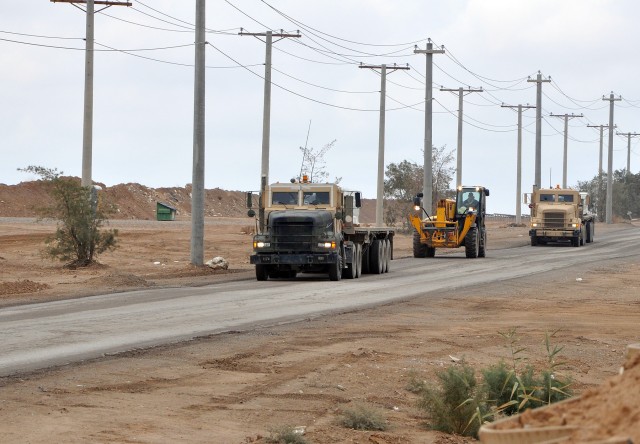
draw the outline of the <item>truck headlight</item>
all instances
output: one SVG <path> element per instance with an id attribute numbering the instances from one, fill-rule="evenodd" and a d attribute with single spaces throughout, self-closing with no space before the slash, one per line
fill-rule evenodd
<path id="1" fill-rule="evenodd" d="M 330 241 L 332 242 L 322 242 L 318 243 L 318 247 L 322 248 L 331 249 L 335 249 L 336 247 L 336 245 L 335 241 Z"/>
<path id="2" fill-rule="evenodd" d="M 532 227 L 538 227 L 538 223 L 534 223 L 536 222 L 532 223 Z"/>
<path id="3" fill-rule="evenodd" d="M 576 223 L 574 223 L 572 224 L 571 225 L 572 228 L 577 228 L 578 226 L 578 224 Z"/>
<path id="4" fill-rule="evenodd" d="M 270 243 L 269 242 L 261 241 L 254 241 L 253 244 L 254 249 L 259 249 L 263 248 L 270 247 Z"/>

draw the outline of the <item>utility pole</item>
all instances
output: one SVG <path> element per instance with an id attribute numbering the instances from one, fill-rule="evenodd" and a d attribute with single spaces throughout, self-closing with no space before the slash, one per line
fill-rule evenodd
<path id="1" fill-rule="evenodd" d="M 433 199 L 433 162 L 432 157 L 433 153 L 432 128 L 432 113 L 433 65 L 433 54 L 443 54 L 445 51 L 443 46 L 439 49 L 434 50 L 430 38 L 424 50 L 420 50 L 415 47 L 414 54 L 426 54 L 425 107 L 425 127 L 424 150 L 423 181 L 423 207 L 428 209 L 429 213 L 432 213 Z"/>
<path id="2" fill-rule="evenodd" d="M 577 115 L 572 113 L 573 114 L 566 114 L 560 115 L 551 113 L 550 116 L 555 117 L 564 118 L 564 140 L 563 163 L 563 180 L 562 187 L 567 189 L 567 175 L 568 153 L 568 121 L 570 118 L 585 117 L 581 114 Z"/>
<path id="3" fill-rule="evenodd" d="M 192 192 L 191 227 L 192 225 L 190 252 L 192 265 L 202 266 L 204 262 L 204 199 L 205 195 L 204 186 L 205 156 L 205 82 L 206 78 L 205 69 L 206 48 L 205 33 L 206 26 L 205 19 L 205 8 L 206 0 L 196 0 L 195 56 L 194 81 L 194 113 L 193 136 L 192 181 Z"/>
<path id="4" fill-rule="evenodd" d="M 610 101 L 609 122 L 608 159 L 607 182 L 606 207 L 606 224 L 612 224 L 612 211 L 613 189 L 613 169 L 612 165 L 613 157 L 613 143 L 614 121 L 614 101 L 621 101 L 621 97 L 615 98 L 612 91 L 607 99 L 604 95 L 602 101 Z"/>
<path id="5" fill-rule="evenodd" d="M 384 160 L 385 138 L 385 120 L 386 86 L 386 77 L 388 68 L 392 72 L 396 70 L 409 70 L 409 66 L 398 66 L 394 65 L 389 67 L 385 64 L 379 65 L 361 65 L 358 67 L 369 69 L 380 70 L 381 76 L 380 108 L 379 125 L 379 138 L 378 161 L 377 187 L 376 210 L 376 226 L 382 226 L 384 222 L 383 218 L 384 180 Z"/>
<path id="6" fill-rule="evenodd" d="M 81 186 L 89 188 L 92 184 L 92 151 L 93 129 L 93 91 L 94 69 L 94 27 L 95 5 L 105 5 L 105 9 L 111 6 L 132 6 L 130 2 L 107 1 L 95 0 L 51 0 L 51 2 L 56 3 L 86 4 L 86 26 L 85 49 L 85 67 L 84 100 L 83 135 L 82 168 Z"/>
<path id="7" fill-rule="evenodd" d="M 524 105 L 520 104 L 516 106 L 510 105 L 506 105 L 503 103 L 500 107 L 513 109 L 517 109 L 518 117 L 517 153 L 517 177 L 516 196 L 517 194 L 516 203 L 516 224 L 521 224 L 521 216 L 522 194 L 521 182 L 522 158 L 522 113 L 523 109 L 531 109 L 536 107 L 532 105 Z"/>
<path id="8" fill-rule="evenodd" d="M 276 33 L 269 31 L 262 33 L 251 33 L 245 32 L 241 29 L 239 35 L 244 36 L 265 37 L 266 49 L 265 62 L 263 120 L 262 149 L 261 174 L 261 179 L 259 205 L 259 228 L 260 232 L 264 232 L 265 226 L 265 201 L 268 197 L 266 194 L 266 188 L 269 182 L 269 161 L 270 139 L 270 121 L 271 99 L 272 46 L 274 37 L 278 38 L 276 42 L 285 38 L 301 38 L 299 31 L 295 34 L 284 33 L 283 31 Z"/>
<path id="9" fill-rule="evenodd" d="M 601 211 L 602 209 L 602 185 L 603 163 L 603 132 L 604 128 L 608 128 L 608 125 L 592 125 L 588 124 L 587 127 L 599 128 L 600 137 L 599 148 L 599 153 L 598 176 L 598 185 L 597 206 L 598 216 L 600 221 L 602 221 L 601 217 L 602 217 Z"/>
<path id="10" fill-rule="evenodd" d="M 633 137 L 640 136 L 640 133 L 630 133 L 632 132 L 625 133 L 621 133 L 617 132 L 616 134 L 619 135 L 626 136 L 628 141 L 627 165 L 626 174 L 627 176 L 631 174 L 630 167 L 630 163 L 631 143 L 631 137 Z"/>
<path id="11" fill-rule="evenodd" d="M 543 79 L 542 75 L 539 71 L 535 80 L 529 79 L 526 81 L 537 83 L 536 104 L 536 138 L 535 161 L 535 176 L 534 189 L 541 189 L 541 134 L 542 110 L 541 106 L 542 96 L 542 83 L 550 82 L 552 78 Z"/>
<path id="12" fill-rule="evenodd" d="M 458 111 L 458 128 L 457 151 L 456 187 L 460 187 L 462 184 L 462 138 L 463 116 L 463 98 L 466 92 L 468 94 L 475 92 L 483 92 L 482 87 L 475 89 L 469 87 L 466 89 L 461 87 L 454 89 L 440 88 L 440 91 L 457 92 L 459 100 Z"/>

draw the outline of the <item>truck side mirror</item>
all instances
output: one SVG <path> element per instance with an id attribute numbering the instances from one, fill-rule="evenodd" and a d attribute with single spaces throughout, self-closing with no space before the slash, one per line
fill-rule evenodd
<path id="1" fill-rule="evenodd" d="M 361 193 L 359 192 L 355 192 L 355 207 L 357 208 L 361 208 Z"/>
<path id="2" fill-rule="evenodd" d="M 253 193 L 251 192 L 247 192 L 246 197 L 246 204 L 247 208 L 252 208 L 252 201 Z M 249 216 L 252 217 L 254 216 Z"/>
<path id="3" fill-rule="evenodd" d="M 248 217 L 252 217 L 251 218 L 255 217 L 256 213 L 253 209 L 249 209 L 247 213 Z"/>
<path id="4" fill-rule="evenodd" d="M 413 199 L 413 205 L 416 207 L 420 207 L 421 205 L 421 198 L 422 193 L 420 193 L 415 197 Z"/>
<path id="5" fill-rule="evenodd" d="M 337 212 L 336 210 L 335 217 L 336 219 L 341 220 L 343 219 L 344 215 L 342 211 L 338 210 Z"/>
<path id="6" fill-rule="evenodd" d="M 490 194 L 490 190 L 485 188 L 484 190 L 485 194 L 486 197 L 487 195 L 487 198 Z"/>

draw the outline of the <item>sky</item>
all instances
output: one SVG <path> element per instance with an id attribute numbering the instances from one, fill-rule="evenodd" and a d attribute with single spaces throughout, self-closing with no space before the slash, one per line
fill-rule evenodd
<path id="1" fill-rule="evenodd" d="M 458 95 L 440 88 L 483 88 L 483 92 L 464 95 L 461 183 L 489 187 L 488 212 L 516 214 L 517 112 L 501 105 L 536 104 L 536 83 L 527 82 L 539 73 L 552 82 L 542 84 L 542 138 L 541 173 L 543 187 L 562 183 L 564 121 L 550 114 L 583 114 L 569 120 L 567 184 L 573 186 L 598 174 L 600 130 L 586 126 L 609 123 L 609 93 L 622 100 L 614 102 L 617 133 L 640 133 L 640 61 L 634 50 L 640 39 L 640 3 L 635 0 L 304 0 L 210 0 L 206 2 L 206 86 L 205 187 L 244 191 L 259 190 L 263 125 L 265 43 L 257 37 L 239 35 L 240 31 L 260 34 L 268 30 L 302 34 L 300 38 L 284 38 L 273 44 L 269 180 L 284 182 L 300 174 L 303 146 L 319 149 L 333 140 L 337 141 L 324 157 L 331 178 L 341 177 L 344 188 L 362 191 L 365 198 L 376 198 L 381 80 L 378 71 L 358 68 L 359 64 L 410 66 L 387 74 L 384 166 L 406 160 L 423 165 L 426 56 L 412 51 L 426 48 L 427 38 L 446 53 L 433 55 L 433 145 L 455 151 L 458 143 Z M 192 182 L 195 0 L 132 0 L 133 7 L 113 6 L 95 14 L 93 180 L 109 186 L 133 182 L 152 187 L 181 187 Z M 75 5 L 44 0 L 2 2 L 0 15 L 0 183 L 11 185 L 38 178 L 17 169 L 33 165 L 57 169 L 67 175 L 82 176 L 85 12 Z M 523 112 L 522 151 L 522 192 L 529 192 L 534 182 L 535 108 Z M 612 169 L 626 169 L 628 137 L 614 134 Z M 631 137 L 631 173 L 640 170 L 640 137 Z M 608 133 L 605 129 L 603 169 L 607 170 Z"/>

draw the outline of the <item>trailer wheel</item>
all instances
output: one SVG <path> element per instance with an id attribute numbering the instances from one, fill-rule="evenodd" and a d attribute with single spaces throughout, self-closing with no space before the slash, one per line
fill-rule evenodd
<path id="1" fill-rule="evenodd" d="M 470 228 L 465 237 L 465 253 L 467 258 L 477 258 L 479 249 L 479 240 L 478 231 L 477 227 Z"/>
<path id="2" fill-rule="evenodd" d="M 391 252 L 391 244 L 388 238 L 383 240 L 384 246 L 384 257 L 383 261 L 384 265 L 384 269 L 383 272 L 387 274 L 390 270 Z"/>
<path id="3" fill-rule="evenodd" d="M 368 274 L 371 272 L 370 261 L 370 255 L 372 247 L 371 243 L 366 247 L 366 249 L 364 243 L 361 247 L 361 274 Z"/>
<path id="4" fill-rule="evenodd" d="M 486 257 L 486 240 L 487 242 L 486 235 L 486 229 L 483 227 L 480 232 L 479 247 L 478 253 L 478 257 Z"/>
<path id="5" fill-rule="evenodd" d="M 269 269 L 267 265 L 260 264 L 256 264 L 255 270 L 256 272 L 256 279 L 259 281 L 264 281 L 268 280 L 269 276 Z"/>
<path id="6" fill-rule="evenodd" d="M 414 230 L 413 237 L 413 254 L 414 258 L 422 258 L 427 257 L 427 248 L 428 248 L 426 244 L 421 243 L 420 238 L 420 233 Z"/>
<path id="7" fill-rule="evenodd" d="M 330 264 L 329 273 L 329 277 L 331 281 L 337 281 L 341 280 L 342 274 L 342 256 L 338 254 L 337 260 L 334 264 Z"/>
<path id="8" fill-rule="evenodd" d="M 372 243 L 370 254 L 369 268 L 371 273 L 376 274 L 381 274 L 384 268 L 383 259 L 383 255 L 384 251 L 383 241 L 376 239 Z"/>

